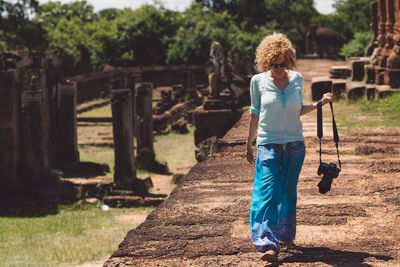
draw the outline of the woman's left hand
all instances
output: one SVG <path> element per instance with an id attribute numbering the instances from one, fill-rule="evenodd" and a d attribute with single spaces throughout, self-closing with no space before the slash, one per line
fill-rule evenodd
<path id="1" fill-rule="evenodd" d="M 321 101 L 322 101 L 322 105 L 324 105 L 333 101 L 333 98 L 332 93 L 325 93 L 322 98 Z"/>

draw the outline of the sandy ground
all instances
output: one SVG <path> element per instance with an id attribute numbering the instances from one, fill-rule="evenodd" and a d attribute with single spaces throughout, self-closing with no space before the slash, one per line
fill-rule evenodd
<path id="1" fill-rule="evenodd" d="M 338 178 L 334 180 L 331 191 L 324 195 L 319 194 L 317 184 L 320 178 L 317 174 L 319 158 L 316 131 L 316 113 L 311 113 L 302 117 L 307 153 L 298 186 L 298 195 L 297 234 L 294 247 L 282 250 L 275 265 L 290 266 L 400 266 L 400 158 L 400 128 L 379 127 L 363 128 L 340 136 L 342 170 Z M 230 141 L 232 145 L 223 147 L 221 151 L 194 166 L 173 191 L 170 198 L 153 211 L 139 227 L 129 232 L 126 237 L 104 266 L 270 266 L 259 259 L 261 255 L 251 243 L 248 223 L 254 167 L 246 162 L 244 156 L 244 146 L 240 144 L 246 137 L 249 116 L 245 112 L 241 119 L 224 137 L 225 141 Z M 343 65 L 343 62 L 331 62 L 324 59 L 311 62 L 299 61 L 299 69 L 305 77 L 307 87 L 313 75 L 327 75 L 330 65 Z M 323 161 L 336 162 L 337 156 L 330 134 L 325 134 Z M 329 121 L 329 108 L 324 106 L 324 120 Z M 329 123 L 325 123 L 325 133 L 330 133 Z"/>

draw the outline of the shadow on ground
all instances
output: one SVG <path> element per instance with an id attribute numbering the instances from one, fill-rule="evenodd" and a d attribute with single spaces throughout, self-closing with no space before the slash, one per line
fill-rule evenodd
<path id="1" fill-rule="evenodd" d="M 363 267 L 374 266 L 373 264 L 369 264 L 364 262 L 367 258 L 373 258 L 377 260 L 389 261 L 394 259 L 393 257 L 385 255 L 375 254 L 370 253 L 353 251 L 337 250 L 329 248 L 323 247 L 312 247 L 312 248 L 297 246 L 292 247 L 281 251 L 283 258 L 275 263 L 266 264 L 266 266 L 279 266 L 284 264 L 282 263 L 301 263 L 318 263 L 322 262 L 331 266 L 359 266 Z"/>

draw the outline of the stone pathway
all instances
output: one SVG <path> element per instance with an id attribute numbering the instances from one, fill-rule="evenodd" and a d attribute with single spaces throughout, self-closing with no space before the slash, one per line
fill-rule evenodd
<path id="1" fill-rule="evenodd" d="M 338 178 L 334 180 L 331 191 L 324 195 L 319 194 L 317 184 L 320 179 L 317 175 L 319 157 L 318 150 L 319 146 L 316 134 L 316 112 L 302 116 L 307 153 L 298 186 L 298 206 L 296 247 L 281 251 L 278 264 L 285 266 L 400 266 L 400 158 L 400 129 L 390 128 L 367 128 L 341 135 L 340 147 L 342 164 L 342 171 Z M 104 266 L 266 266 L 251 243 L 249 226 L 249 208 L 251 196 L 254 167 L 247 163 L 244 157 L 245 147 L 243 143 L 246 137 L 249 116 L 246 111 L 241 119 L 223 138 L 224 144 L 220 152 L 195 165 L 171 194 L 170 198 L 164 202 L 148 216 L 145 222 L 129 233 Z M 326 125 L 323 147 L 323 160 L 327 162 L 336 162 L 336 150 L 331 136 L 329 107 L 325 106 L 324 110 Z"/>

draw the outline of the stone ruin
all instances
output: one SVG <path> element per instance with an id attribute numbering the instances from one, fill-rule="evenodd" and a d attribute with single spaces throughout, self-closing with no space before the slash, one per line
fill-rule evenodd
<path id="1" fill-rule="evenodd" d="M 366 76 L 367 83 L 380 85 L 384 84 L 388 85 L 392 88 L 400 88 L 400 4 L 398 0 L 371 0 L 371 25 L 373 33 L 370 44 L 367 49 L 366 55 L 371 57 L 370 64 L 365 66 Z"/>
<path id="2" fill-rule="evenodd" d="M 226 59 L 222 46 L 217 42 L 212 42 L 210 49 L 209 74 L 208 73 L 209 83 L 208 88 L 209 94 L 204 101 L 204 104 L 196 109 L 193 113 L 194 124 L 196 127 L 195 133 L 196 157 L 199 161 L 203 159 L 208 155 L 213 153 L 216 147 L 215 143 L 233 126 L 240 117 L 243 111 L 241 107 L 250 104 L 249 93 L 249 86 L 251 77 L 255 72 L 250 59 L 244 56 L 236 46 L 232 47 L 228 53 Z"/>
<path id="3" fill-rule="evenodd" d="M 64 80 L 59 67 L 59 63 L 56 51 L 39 52 L 35 51 L 17 51 L 15 52 L 4 52 L 0 54 L 1 103 L 0 107 L 2 116 L 0 120 L 1 148 L 1 161 L 0 169 L 2 173 L 0 183 L 6 187 L 10 187 L 22 184 L 48 183 L 50 167 L 76 163 L 80 160 L 77 147 L 76 118 L 76 88 L 74 84 Z"/>
<path id="4" fill-rule="evenodd" d="M 115 164 L 114 181 L 101 188 L 102 192 L 109 191 L 109 203 L 120 202 L 120 194 L 140 197 L 145 196 L 151 180 L 137 178 L 136 171 L 138 167 L 161 173 L 169 172 L 166 164 L 156 161 L 153 145 L 153 133 L 163 133 L 171 124 L 173 130 L 183 133 L 187 132 L 187 122 L 196 125 L 195 142 L 196 146 L 209 137 L 221 137 L 240 117 L 242 106 L 249 103 L 248 94 L 250 77 L 254 72 L 249 60 L 235 47 L 230 50 L 226 60 L 219 43 L 212 44 L 208 79 L 211 83 L 207 84 L 206 66 L 135 67 L 119 69 L 108 67 L 102 72 L 79 75 L 66 79 L 62 74 L 56 51 L 39 52 L 35 51 L 21 51 L 0 53 L 0 71 L 2 102 L 0 115 L 1 157 L 0 169 L 3 174 L 0 180 L 2 188 L 47 188 L 55 185 L 55 190 L 50 190 L 54 195 L 63 190 L 54 174 L 54 169 L 72 173 L 78 169 L 109 171 L 108 165 L 80 162 L 77 141 L 77 104 L 100 97 L 110 99 L 112 110 L 112 120 L 115 152 Z M 153 93 L 160 89 L 161 99 L 153 108 Z M 137 139 L 136 156 L 134 150 L 133 135 Z M 98 185 L 93 185 L 90 190 L 96 193 Z M 131 201 L 143 204 L 143 199 L 135 199 Z M 148 203 L 160 203 L 156 198 Z"/>
<path id="5" fill-rule="evenodd" d="M 63 181 L 59 183 L 58 178 L 53 174 L 55 170 L 61 170 L 66 173 L 77 172 L 84 170 L 104 173 L 110 169 L 107 165 L 88 162 L 80 162 L 77 141 L 77 89 L 76 82 L 65 79 L 62 74 L 56 51 L 39 52 L 35 51 L 17 51 L 0 53 L 0 85 L 1 99 L 0 124 L 1 156 L 0 170 L 2 174 L 0 181 L 3 190 L 11 192 L 23 188 L 32 191 L 51 194 L 66 193 L 62 191 L 71 189 L 70 183 Z M 132 80 L 125 73 L 117 79 L 113 78 L 107 84 L 112 92 L 112 103 L 115 150 L 115 171 L 114 182 L 117 189 L 130 190 L 137 194 L 142 195 L 146 193 L 145 182 L 136 178 L 136 165 L 133 149 L 133 141 L 134 129 L 138 131 L 139 156 L 147 159 L 150 151 L 153 160 L 150 164 L 157 166 L 157 170 L 167 171 L 167 166 L 155 161 L 152 143 L 153 126 L 147 122 L 152 115 L 152 106 L 151 95 L 145 93 L 153 88 L 148 86 L 146 92 L 134 89 Z M 136 95 L 138 112 L 134 109 L 132 93 Z M 112 182 L 100 190 L 111 190 Z M 135 126 L 134 114 L 138 114 L 139 123 Z M 53 190 L 45 190 L 50 186 Z"/>
<path id="6" fill-rule="evenodd" d="M 335 66 L 330 69 L 330 77 L 315 77 L 312 81 L 312 100 L 318 100 L 325 92 L 333 92 L 335 99 L 345 97 L 352 100 L 363 98 L 370 100 L 380 98 L 398 91 L 400 87 L 400 2 L 396 0 L 371 0 L 371 26 L 373 33 L 370 43 L 366 50 L 366 57 L 350 60 L 351 67 L 343 66 Z M 349 77 L 351 81 L 347 80 Z"/>

